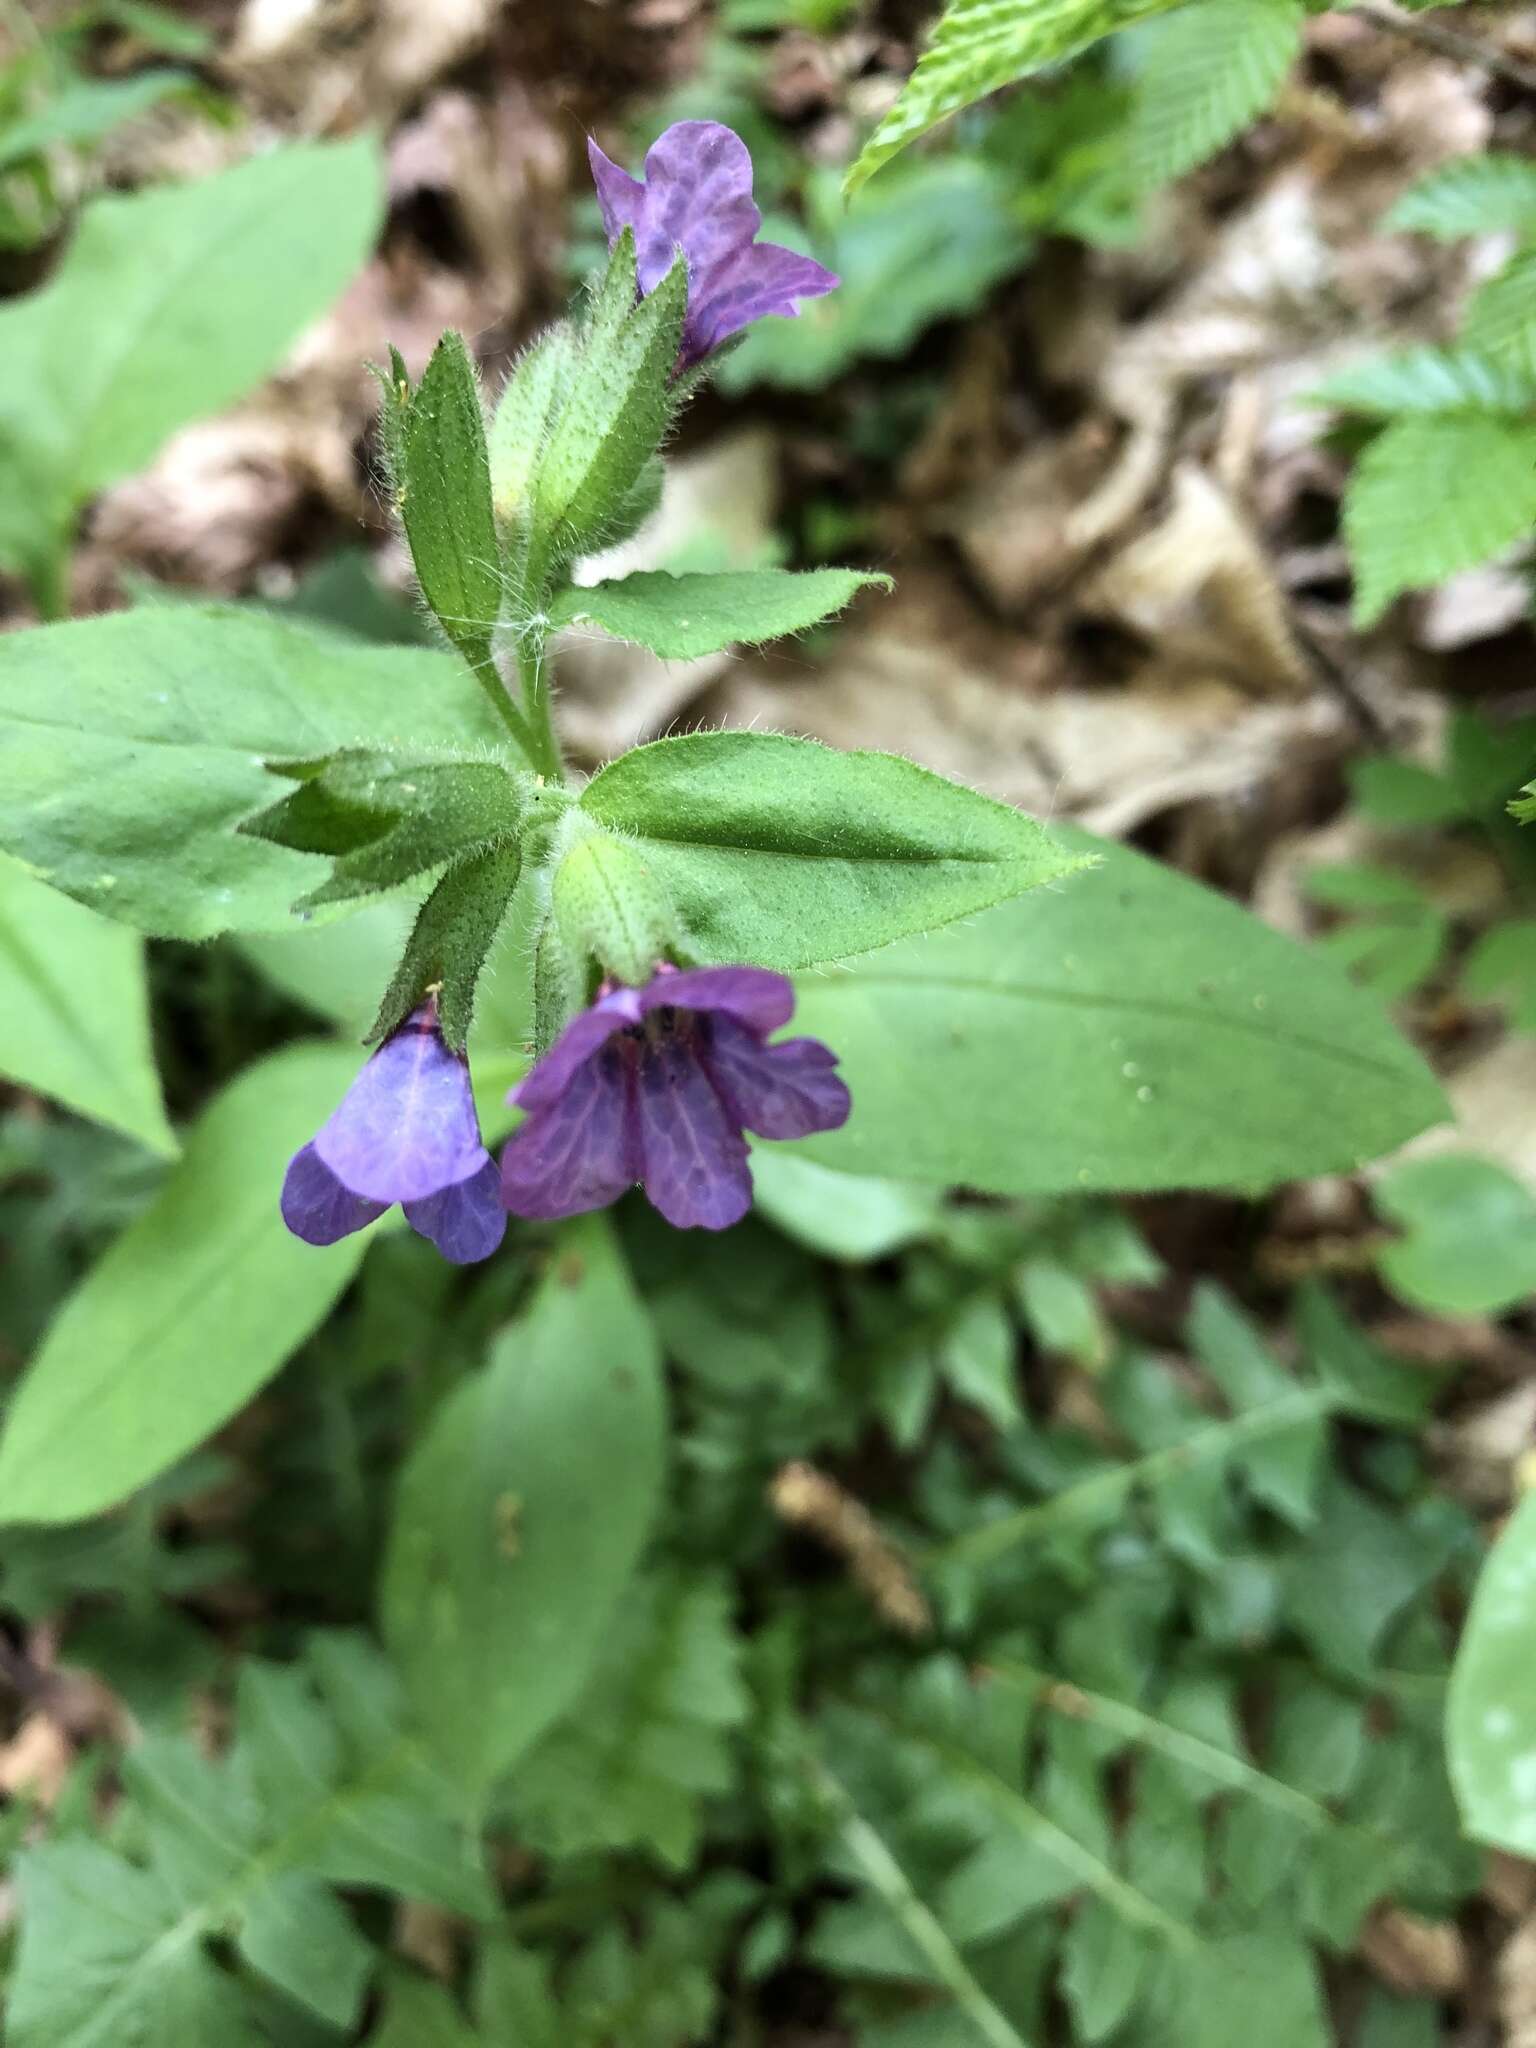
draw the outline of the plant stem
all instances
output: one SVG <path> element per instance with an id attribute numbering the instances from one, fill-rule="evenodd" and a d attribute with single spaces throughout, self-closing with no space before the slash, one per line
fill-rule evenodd
<path id="1" fill-rule="evenodd" d="M 525 722 L 528 729 L 527 749 L 535 770 L 550 782 L 563 785 L 565 774 L 562 750 L 554 727 L 543 634 L 531 634 L 518 645 L 518 668 L 522 690 Z"/>

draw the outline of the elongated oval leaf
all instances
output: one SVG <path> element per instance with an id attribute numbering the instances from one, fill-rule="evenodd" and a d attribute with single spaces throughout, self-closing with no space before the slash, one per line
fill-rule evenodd
<path id="1" fill-rule="evenodd" d="M 312 1044 L 295 1048 L 249 1069 L 213 1103 L 191 1135 L 183 1158 L 154 1205 L 120 1237 L 66 1302 L 14 1398 L 0 1441 L 0 1522 L 53 1523 L 82 1519 L 109 1507 L 172 1464 L 240 1408 L 310 1334 L 344 1289 L 367 1247 L 362 1235 L 320 1253 L 288 1235 L 277 1202 L 286 1160 L 329 1114 L 357 1067 L 357 1055 L 346 1049 Z"/>
<path id="2" fill-rule="evenodd" d="M 1134 853 L 1064 830 L 1067 848 L 1098 850 L 1105 867 L 1058 892 L 1042 891 L 954 929 L 849 963 L 846 972 L 801 976 L 796 1023 L 838 1051 L 855 1106 L 844 1131 L 806 1142 L 805 1151 L 831 1167 L 1017 1193 L 1200 1187 L 1260 1188 L 1289 1178 L 1354 1167 L 1449 1113 L 1433 1077 L 1376 1004 L 1334 968 L 1215 894 Z"/>
<path id="3" fill-rule="evenodd" d="M 7 368 L 0 394 L 0 558 L 33 569 L 57 550 L 79 508 L 96 492 L 143 467 L 175 429 L 233 403 L 272 370 L 303 327 L 323 313 L 365 259 L 382 214 L 382 179 L 377 145 L 360 140 L 288 147 L 195 183 L 97 199 L 88 207 L 55 277 L 43 290 L 0 311 L 0 356 Z"/>
<path id="4" fill-rule="evenodd" d="M 1463 1820 L 1472 1836 L 1524 1856 L 1536 1856 L 1536 1688 L 1532 1681 L 1531 1645 L 1536 1632 L 1536 1496 L 1527 1495 L 1503 1530 L 1482 1571 L 1453 1672 L 1447 1706 L 1446 1732 L 1450 1773 Z"/>
<path id="5" fill-rule="evenodd" d="M 843 957 L 951 921 L 1073 872 L 1083 861 L 1058 847 L 1032 818 L 894 755 L 838 752 L 808 740 L 745 732 L 689 734 L 633 750 L 598 773 L 580 799 L 591 816 L 639 841 L 702 957 L 787 969 Z"/>
<path id="6" fill-rule="evenodd" d="M 863 585 L 889 582 L 885 577 L 841 569 L 825 569 L 799 573 L 770 569 L 675 576 L 663 571 L 641 572 L 565 592 L 553 608 L 556 624 L 591 624 L 614 636 L 641 644 L 664 659 L 693 659 L 739 644 L 755 644 L 802 631 L 845 607 Z"/>
<path id="7" fill-rule="evenodd" d="M 152 607 L 0 637 L 0 845 L 75 899 L 152 934 L 198 939 L 229 929 L 292 930 L 294 899 L 325 880 L 324 862 L 234 831 L 236 823 L 272 802 L 284 789 L 263 767 L 269 757 L 318 756 L 349 745 L 388 745 L 401 735 L 422 746 L 504 738 L 462 663 L 435 649 L 379 649 L 257 612 L 225 607 Z"/>
<path id="8" fill-rule="evenodd" d="M 567 1234 L 528 1314 L 498 1343 L 488 1369 L 452 1394 L 405 1470 L 380 1598 L 384 1631 L 445 1774 L 477 1799 L 573 1699 L 587 1675 L 652 1516 L 662 1477 L 663 1406 L 656 1341 L 603 1218 L 586 1219 Z"/>
<path id="9" fill-rule="evenodd" d="M 72 1110 L 138 1138 L 154 1151 L 173 1155 L 178 1147 L 165 1117 L 150 1039 L 142 940 L 34 879 L 16 862 L 0 857 L 0 1074 L 53 1097 Z"/>

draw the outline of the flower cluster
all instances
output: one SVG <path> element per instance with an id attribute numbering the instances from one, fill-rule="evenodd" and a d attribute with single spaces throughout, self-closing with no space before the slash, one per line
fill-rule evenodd
<path id="1" fill-rule="evenodd" d="M 725 1229 L 746 1214 L 753 1191 L 744 1132 L 783 1139 L 839 1128 L 849 1115 L 850 1099 L 830 1049 L 811 1037 L 768 1042 L 794 1011 L 793 986 L 782 975 L 744 966 L 679 971 L 663 965 L 644 988 L 610 986 L 572 1022 L 511 1096 L 526 1118 L 504 1148 L 499 1176 L 481 1140 L 467 1062 L 445 1044 L 431 999 L 372 1056 L 334 1115 L 290 1163 L 281 1201 L 288 1229 L 312 1244 L 329 1244 L 368 1225 L 398 1201 L 408 1222 L 454 1263 L 479 1261 L 498 1249 L 508 1210 L 524 1218 L 555 1219 L 606 1206 L 636 1183 L 675 1226 Z"/>

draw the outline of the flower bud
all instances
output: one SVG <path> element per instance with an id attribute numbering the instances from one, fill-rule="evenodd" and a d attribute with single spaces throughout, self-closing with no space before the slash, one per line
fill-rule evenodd
<path id="1" fill-rule="evenodd" d="M 641 851 L 611 834 L 594 828 L 573 839 L 555 871 L 551 908 L 565 943 L 595 957 L 605 974 L 632 985 L 647 982 L 658 962 L 676 952 L 680 937 L 677 915 Z"/>

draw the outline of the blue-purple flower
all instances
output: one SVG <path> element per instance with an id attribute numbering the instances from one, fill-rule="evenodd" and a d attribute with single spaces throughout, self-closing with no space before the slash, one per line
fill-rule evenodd
<path id="1" fill-rule="evenodd" d="M 605 1206 L 639 1182 L 652 1203 L 674 1226 L 722 1229 L 740 1220 L 751 1204 L 752 1184 L 743 1131 L 781 1140 L 841 1127 L 851 1100 L 828 1047 L 809 1037 L 767 1042 L 794 1012 L 794 990 L 785 976 L 740 965 L 684 970 L 660 969 L 645 987 L 611 986 L 571 1023 L 510 1098 L 527 1113 L 502 1154 L 502 1195 L 508 1209 L 523 1217 L 558 1218 Z"/>
<path id="2" fill-rule="evenodd" d="M 716 122 L 693 120 L 672 124 L 646 153 L 643 179 L 636 179 L 614 163 L 589 139 L 588 153 L 610 247 L 626 225 L 634 231 L 640 291 L 648 295 L 669 272 L 680 247 L 689 272 L 688 302 L 679 356 L 679 369 L 696 364 L 733 334 L 764 315 L 794 315 L 801 299 L 823 295 L 838 286 L 838 277 L 813 260 L 781 246 L 755 242 L 762 218 L 752 199 L 753 170 L 748 148 L 732 130 Z"/>
<path id="3" fill-rule="evenodd" d="M 290 1161 L 282 1191 L 281 1212 L 289 1230 L 312 1245 L 327 1245 L 368 1225 L 398 1201 L 410 1225 L 455 1264 L 486 1259 L 500 1245 L 505 1227 L 495 1166 L 482 1143 L 466 1060 L 448 1048 L 439 1028 L 435 1003 L 430 999 L 375 1051 L 328 1122 Z"/>

